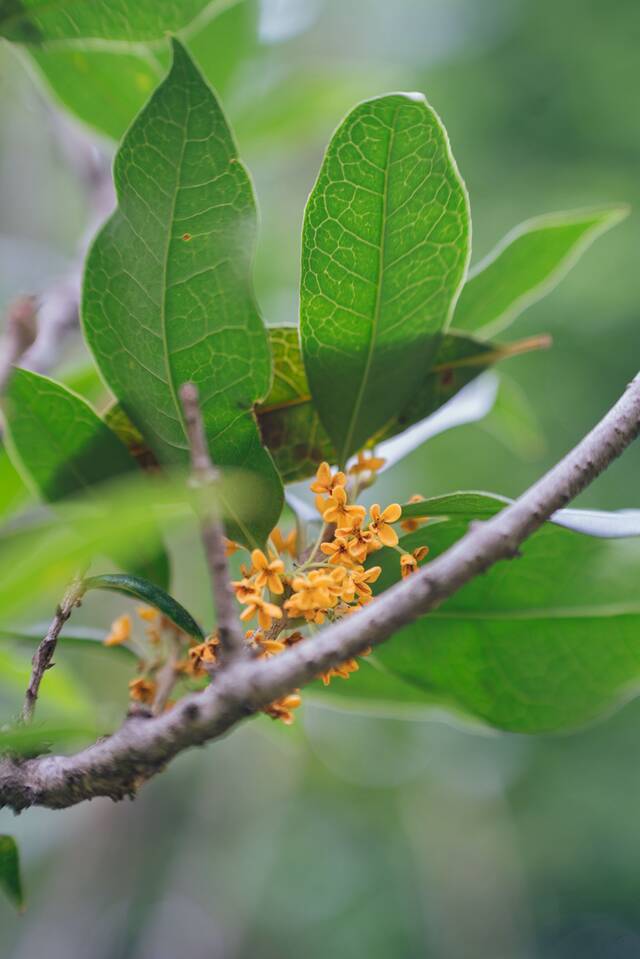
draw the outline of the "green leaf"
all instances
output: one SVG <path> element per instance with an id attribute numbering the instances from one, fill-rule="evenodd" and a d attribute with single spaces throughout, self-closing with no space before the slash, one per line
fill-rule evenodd
<path id="1" fill-rule="evenodd" d="M 394 94 L 362 103 L 347 116 L 332 138 L 305 213 L 301 281 L 301 330 L 304 359 L 315 407 L 343 462 L 405 407 L 435 356 L 440 334 L 446 328 L 465 273 L 469 253 L 470 235 L 467 194 L 450 151 L 447 135 L 435 113 L 419 94 Z"/>
<path id="2" fill-rule="evenodd" d="M 13 837 L 6 835 L 0 835 L 0 886 L 5 894 L 20 912 L 24 910 L 24 896 L 21 879 L 18 847 Z"/>
<path id="3" fill-rule="evenodd" d="M 337 462 L 338 455 L 323 426 L 312 402 L 299 345 L 298 328 L 291 326 L 269 328 L 274 370 L 272 389 L 265 401 L 256 408 L 263 441 L 273 455 L 284 482 L 292 482 L 312 476 L 321 461 Z M 396 435 L 432 414 L 482 372 L 499 360 L 528 348 L 544 345 L 545 341 L 534 338 L 505 347 L 485 342 L 452 331 L 441 338 L 433 366 L 425 371 L 406 408 L 383 427 L 373 439 L 381 441 Z"/>
<path id="4" fill-rule="evenodd" d="M 134 597 L 159 610 L 181 630 L 187 634 L 201 641 L 205 638 L 202 630 L 185 608 L 170 595 L 150 582 L 139 577 L 119 574 L 103 574 L 88 578 L 84 582 L 87 590 L 98 589 L 114 591 Z"/>
<path id="5" fill-rule="evenodd" d="M 271 458 L 262 445 L 252 406 L 268 393 L 271 371 L 268 337 L 255 303 L 251 275 L 257 211 L 248 174 L 238 158 L 234 141 L 218 102 L 180 44 L 173 41 L 174 61 L 168 76 L 130 128 L 116 157 L 115 174 L 118 208 L 94 241 L 86 266 L 82 310 L 85 334 L 104 378 L 161 463 L 187 464 L 190 455 L 178 393 L 180 385 L 190 380 L 199 387 L 203 417 L 212 458 L 217 465 L 235 465 L 257 474 L 262 482 L 261 511 L 250 528 L 240 525 L 233 535 L 248 544 L 264 541 L 277 521 L 282 505 L 282 486 Z"/>
<path id="6" fill-rule="evenodd" d="M 432 613 L 400 631 L 375 651 L 377 696 L 387 701 L 395 698 L 384 694 L 384 675 L 390 676 L 394 686 L 400 681 L 412 688 L 411 701 L 449 706 L 483 720 L 492 726 L 517 732 L 536 733 L 574 728 L 591 720 L 630 694 L 640 675 L 640 607 L 637 585 L 640 574 L 640 540 L 613 541 L 588 537 L 548 524 L 522 546 L 522 558 L 495 566 L 482 577 L 476 579 Z M 429 560 L 442 553 L 464 534 L 468 522 L 457 519 L 428 525 L 400 540 L 404 549 L 411 550 L 420 545 L 429 545 Z M 375 588 L 382 590 L 398 579 L 399 557 L 394 551 L 384 550 L 374 557 L 384 570 Z M 358 678 L 332 686 L 333 694 L 350 697 Z"/>
<path id="7" fill-rule="evenodd" d="M 61 102 L 87 124 L 116 140 L 120 139 L 165 72 L 168 49 L 167 42 L 131 45 L 114 43 L 97 48 L 94 40 L 69 43 L 51 43 L 28 49 L 40 73 Z M 229 6 L 218 4 L 208 8 L 183 34 L 190 50 L 201 65 L 207 78 L 219 93 L 223 93 L 238 66 L 257 43 L 258 7 L 256 0 L 241 0 Z"/>
<path id="8" fill-rule="evenodd" d="M 522 312 L 553 290 L 596 238 L 628 216 L 628 208 L 620 205 L 598 209 L 548 214 L 525 221 L 510 232 L 486 258 L 470 271 L 469 278 L 463 288 L 455 310 L 453 322 L 457 329 L 471 331 L 486 337 L 493 336 L 507 328 Z"/>
<path id="9" fill-rule="evenodd" d="M 122 41 L 148 40 L 162 37 L 165 33 L 178 30 L 190 22 L 209 4 L 209 0 L 111 0 L 6 0 L 0 0 L 0 35 L 15 42 L 37 44 L 52 40 L 72 40 L 88 38 Z"/>
<path id="10" fill-rule="evenodd" d="M 7 389 L 5 407 L 8 445 L 14 460 L 46 501 L 54 503 L 84 490 L 90 490 L 107 481 L 137 471 L 137 465 L 123 444 L 85 400 L 61 384 L 39 374 L 16 368 Z M 159 583 L 168 583 L 169 565 L 165 551 L 159 547 L 155 559 L 136 568 L 155 578 Z"/>

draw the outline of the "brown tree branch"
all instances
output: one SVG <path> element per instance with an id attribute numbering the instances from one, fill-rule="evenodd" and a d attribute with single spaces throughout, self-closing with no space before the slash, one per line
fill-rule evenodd
<path id="1" fill-rule="evenodd" d="M 0 804 L 18 811 L 35 804 L 60 809 L 97 796 L 108 796 L 115 800 L 132 793 L 182 750 L 218 738 L 242 719 L 313 679 L 320 673 L 386 640 L 399 628 L 431 610 L 493 564 L 517 554 L 518 547 L 554 513 L 586 487 L 627 447 L 640 431 L 640 375 L 606 416 L 581 443 L 514 503 L 485 523 L 475 523 L 461 540 L 414 575 L 392 587 L 355 615 L 345 618 L 280 655 L 266 660 L 238 660 L 219 673 L 207 691 L 185 697 L 173 710 L 154 719 L 130 718 L 114 735 L 72 756 L 47 756 L 19 761 L 12 757 L 0 761 Z"/>
<path id="2" fill-rule="evenodd" d="M 200 517 L 201 534 L 210 575 L 212 591 L 216 609 L 218 634 L 223 662 L 249 652 L 238 617 L 226 550 L 223 524 L 212 507 L 205 504 L 199 511 Z M 193 482 L 196 487 L 204 490 L 215 485 L 220 479 L 219 471 L 212 464 L 207 445 L 199 402 L 198 390 L 194 383 L 184 383 L 179 392 L 185 418 L 185 425 L 191 452 Z"/>
<path id="3" fill-rule="evenodd" d="M 4 334 L 0 346 L 0 396 L 5 393 L 12 371 L 13 367 L 34 342 L 36 338 L 37 328 L 37 298 L 32 296 L 22 296 L 15 299 L 10 305 L 7 312 Z"/>
<path id="4" fill-rule="evenodd" d="M 79 578 L 71 584 L 57 609 L 54 617 L 45 636 L 41 641 L 32 659 L 32 671 L 29 684 L 25 694 L 22 712 L 22 720 L 25 724 L 30 722 L 34 713 L 40 687 L 44 674 L 51 666 L 59 635 L 64 625 L 70 617 L 74 608 L 80 601 L 84 592 L 83 580 Z"/>

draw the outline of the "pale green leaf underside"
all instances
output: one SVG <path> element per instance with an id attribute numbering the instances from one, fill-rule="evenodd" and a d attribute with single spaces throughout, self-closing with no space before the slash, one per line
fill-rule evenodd
<path id="1" fill-rule="evenodd" d="M 118 208 L 98 236 L 90 252 L 85 273 L 82 313 L 86 336 L 104 378 L 159 460 L 166 463 L 187 463 L 188 446 L 178 394 L 181 383 L 191 380 L 198 386 L 208 442 L 215 463 L 243 468 L 260 475 L 264 509 L 256 526 L 240 533 L 246 541 L 264 540 L 278 518 L 281 506 L 281 485 L 270 457 L 262 446 L 252 407 L 269 391 L 270 355 L 267 333 L 257 308 L 252 287 L 252 263 L 256 229 L 256 208 L 251 185 L 218 102 L 183 49 L 175 40 L 172 70 L 127 133 L 116 158 L 115 173 Z"/>
<path id="2" fill-rule="evenodd" d="M 510 325 L 522 312 L 554 289 L 594 240 L 628 215 L 627 207 L 613 206 L 606 208 L 548 214 L 524 222 L 511 231 L 491 253 L 473 269 L 460 295 L 455 311 L 453 323 L 457 329 L 470 331 L 485 336 L 494 336 Z"/>
<path id="3" fill-rule="evenodd" d="M 399 696 L 402 702 L 439 704 L 455 708 L 502 729 L 532 733 L 573 728 L 591 720 L 635 690 L 640 680 L 640 605 L 637 588 L 640 571 L 640 540 L 597 540 L 549 524 L 524 544 L 522 559 L 498 565 L 469 584 L 437 610 L 402 630 L 375 652 L 376 672 L 364 680 L 373 697 L 389 703 Z M 400 542 L 407 550 L 426 543 L 433 559 L 466 532 L 467 521 L 453 520 L 434 523 L 404 537 Z M 384 569 L 378 587 L 384 589 L 398 579 L 398 555 L 387 550 L 375 556 Z M 355 692 L 356 678 L 335 687 L 336 695 L 361 697 L 366 691 Z M 388 674 L 390 692 L 386 693 L 385 678 Z M 470 508 L 473 494 L 466 496 Z"/>
<path id="4" fill-rule="evenodd" d="M 0 34 L 12 41 L 37 45 L 46 41 L 91 38 L 121 41 L 152 40 L 184 27 L 207 7 L 213 5 L 209 0 L 120 0 L 0 0 Z"/>
<path id="5" fill-rule="evenodd" d="M 466 192 L 452 157 L 445 130 L 421 94 L 394 94 L 365 102 L 354 109 L 334 134 L 306 210 L 303 234 L 301 293 L 301 333 L 305 364 L 313 399 L 323 423 L 337 449 L 341 463 L 404 407 L 434 355 L 440 333 L 446 328 L 467 264 L 469 248 L 469 216 Z"/>

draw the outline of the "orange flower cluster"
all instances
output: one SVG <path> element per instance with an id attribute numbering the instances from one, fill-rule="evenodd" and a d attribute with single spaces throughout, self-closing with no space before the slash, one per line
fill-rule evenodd
<path id="1" fill-rule="evenodd" d="M 246 641 L 256 656 L 264 659 L 280 654 L 303 638 L 303 631 L 358 611 L 372 600 L 372 587 L 381 574 L 381 566 L 371 565 L 370 556 L 384 547 L 398 551 L 402 578 L 411 575 L 428 552 L 426 546 L 408 552 L 400 547 L 396 524 L 411 533 L 425 521 L 421 518 L 401 520 L 402 508 L 395 502 L 383 508 L 376 502 L 368 509 L 356 502 L 359 492 L 371 484 L 385 460 L 361 453 L 347 472 L 332 470 L 327 462 L 321 464 L 311 485 L 323 526 L 315 545 L 299 550 L 296 529 L 285 535 L 277 528 L 272 532 L 266 551 L 256 548 L 250 554 L 250 565 L 240 565 L 241 578 L 232 583 L 236 597 L 243 608 L 239 618 L 245 622 L 258 621 L 246 634 Z M 145 623 L 147 636 L 152 648 L 167 650 L 166 631 L 172 630 L 175 675 L 179 679 L 193 680 L 212 675 L 218 661 L 219 641 L 215 633 L 199 644 L 181 632 L 156 611 L 143 607 L 137 613 Z M 141 659 L 139 677 L 130 684 L 131 699 L 156 706 L 156 675 L 167 661 L 167 655 Z M 302 702 L 297 690 L 266 707 L 265 713 L 288 724 L 293 721 L 293 712 Z M 132 619 L 127 614 L 116 619 L 105 642 L 109 645 L 132 641 Z M 326 686 L 334 678 L 348 679 L 359 668 L 357 660 L 350 659 L 319 676 Z M 228 557 L 244 547 L 227 539 L 225 546 Z M 418 502 L 423 498 L 415 495 L 410 502 Z M 175 656 L 176 642 L 181 655 Z"/>

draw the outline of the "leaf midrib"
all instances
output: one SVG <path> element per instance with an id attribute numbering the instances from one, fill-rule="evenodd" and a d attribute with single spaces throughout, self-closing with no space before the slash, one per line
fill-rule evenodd
<path id="1" fill-rule="evenodd" d="M 385 256 L 388 227 L 388 189 L 390 160 L 395 139 L 395 127 L 400 106 L 398 105 L 395 109 L 391 122 L 389 140 L 387 151 L 383 189 L 383 207 L 382 211 L 383 225 L 379 255 L 379 278 L 367 357 L 358 392 L 350 420 L 349 429 L 344 442 L 341 457 L 341 465 L 345 465 L 349 453 L 353 435 L 367 385 L 373 358 L 380 318 L 382 290 L 385 271 Z"/>

